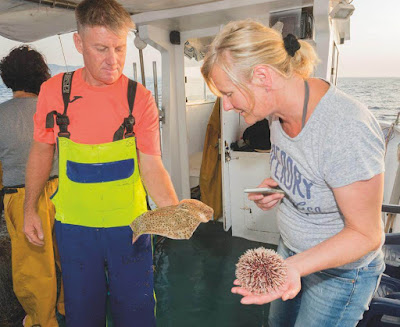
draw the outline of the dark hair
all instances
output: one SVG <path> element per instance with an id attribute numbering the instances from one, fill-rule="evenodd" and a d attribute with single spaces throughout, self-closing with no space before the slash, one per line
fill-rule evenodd
<path id="1" fill-rule="evenodd" d="M 128 12 L 123 7 L 121 4 L 114 0 L 84 0 L 76 7 L 75 11 L 78 33 L 85 27 L 103 26 L 117 34 L 122 30 L 126 28 L 134 28 L 135 26 L 132 21 Z"/>
<path id="2" fill-rule="evenodd" d="M 17 91 L 22 91 L 39 94 L 41 84 L 51 77 L 48 67 L 42 55 L 28 46 L 24 45 L 13 49 L 9 54 L 9 55 L 3 58 L 0 63 L 0 75 L 3 80 L 4 84 L 14 92 Z"/>

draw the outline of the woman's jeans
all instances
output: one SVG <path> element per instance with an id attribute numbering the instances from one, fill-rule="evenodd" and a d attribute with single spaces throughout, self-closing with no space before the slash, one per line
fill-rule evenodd
<path id="1" fill-rule="evenodd" d="M 354 327 L 363 316 L 363 312 L 367 310 L 371 299 L 380 281 L 380 277 L 385 267 L 382 253 L 367 266 L 362 268 L 348 270 L 342 269 L 329 269 L 314 273 L 301 278 L 302 287 L 301 291 L 294 299 L 285 301 L 277 300 L 271 303 L 269 318 L 269 327 L 287 327 L 291 326 L 300 327 Z M 287 258 L 296 254 L 285 246 L 281 240 L 277 251 L 282 257 Z"/>

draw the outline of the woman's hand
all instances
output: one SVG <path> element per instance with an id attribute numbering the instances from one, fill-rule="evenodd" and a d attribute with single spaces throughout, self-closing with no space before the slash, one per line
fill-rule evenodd
<path id="1" fill-rule="evenodd" d="M 277 193 L 268 195 L 264 195 L 260 193 L 252 193 L 248 195 L 248 199 L 255 202 L 254 203 L 261 209 L 265 211 L 269 210 L 276 206 L 276 205 L 284 196 L 284 194 L 281 194 Z M 263 187 L 267 187 L 272 188 L 278 186 L 278 183 L 271 178 L 266 178 L 261 184 L 256 187 L 260 188 Z"/>
<path id="2" fill-rule="evenodd" d="M 284 301 L 295 298 L 294 297 L 298 294 L 301 289 L 300 273 L 292 266 L 285 260 L 288 268 L 287 273 L 287 277 L 286 281 L 279 290 L 268 293 L 262 294 L 256 294 L 249 291 L 241 287 L 240 286 L 240 282 L 236 279 L 233 284 L 240 287 L 233 287 L 231 291 L 233 293 L 242 295 L 241 304 L 255 304 L 260 305 L 268 303 L 280 298 Z"/>

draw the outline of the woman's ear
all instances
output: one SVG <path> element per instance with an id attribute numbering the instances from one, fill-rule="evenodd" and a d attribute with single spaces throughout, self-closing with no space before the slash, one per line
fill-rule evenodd
<path id="1" fill-rule="evenodd" d="M 272 76 L 271 75 L 271 70 L 268 66 L 264 65 L 258 65 L 254 67 L 253 72 L 252 81 L 251 79 L 252 84 L 262 87 L 265 87 L 266 89 L 270 89 L 271 85 Z"/>

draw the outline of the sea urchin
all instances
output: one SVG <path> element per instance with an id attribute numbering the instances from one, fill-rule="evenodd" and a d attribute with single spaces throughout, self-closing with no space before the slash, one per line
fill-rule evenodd
<path id="1" fill-rule="evenodd" d="M 242 287 L 256 294 L 262 294 L 277 290 L 284 284 L 287 274 L 287 268 L 283 258 L 273 250 L 267 249 L 260 247 L 261 248 L 247 250 L 239 259 L 238 263 L 236 265 L 236 278 L 239 280 Z"/>

